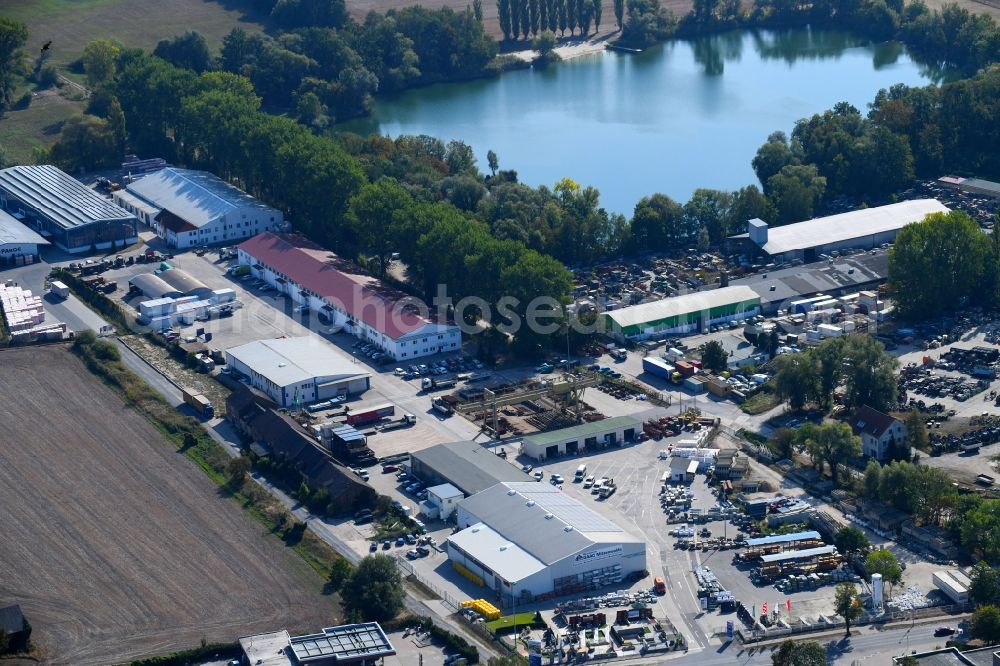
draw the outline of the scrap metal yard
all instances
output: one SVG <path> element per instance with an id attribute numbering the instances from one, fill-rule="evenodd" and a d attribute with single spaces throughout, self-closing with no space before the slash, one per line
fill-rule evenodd
<path id="1" fill-rule="evenodd" d="M 201 641 L 231 641 L 237 636 L 281 626 L 306 628 L 329 625 L 337 619 L 334 598 L 320 594 L 321 581 L 294 552 L 284 547 L 220 491 L 216 485 L 89 372 L 64 346 L 3 351 L 0 355 L 0 422 L 6 424 L 0 456 L 0 528 L 5 536 L 0 543 L 0 597 L 20 604 L 33 624 L 35 640 L 45 648 L 44 662 L 79 666 L 125 662 L 142 656 L 191 647 Z"/>

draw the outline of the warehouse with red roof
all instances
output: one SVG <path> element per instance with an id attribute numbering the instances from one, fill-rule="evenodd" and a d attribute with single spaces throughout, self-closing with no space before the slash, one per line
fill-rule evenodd
<path id="1" fill-rule="evenodd" d="M 422 312 L 413 299 L 370 275 L 357 266 L 299 235 L 264 232 L 238 245 L 238 263 L 250 266 L 252 274 L 291 298 L 297 304 L 309 307 L 334 326 L 340 326 L 360 339 L 375 344 L 397 362 L 449 351 L 458 351 L 461 346 L 461 332 L 458 326 L 435 322 L 427 312 Z"/>

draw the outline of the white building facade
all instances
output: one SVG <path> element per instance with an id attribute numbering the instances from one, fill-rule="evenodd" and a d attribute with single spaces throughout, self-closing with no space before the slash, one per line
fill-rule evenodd
<path id="1" fill-rule="evenodd" d="M 208 172 L 168 167 L 132 182 L 125 189 L 113 193 L 113 197 L 120 206 L 133 213 L 173 247 L 180 249 L 241 241 L 265 231 L 281 229 L 284 225 L 283 214 Z"/>
<path id="2" fill-rule="evenodd" d="M 340 396 L 362 393 L 370 388 L 370 374 L 326 344 L 309 337 L 300 337 L 257 341 L 226 350 L 225 355 L 230 371 L 247 378 L 251 386 L 266 394 L 280 406 L 292 408 Z"/>
<path id="3" fill-rule="evenodd" d="M 550 595 L 568 595 L 618 584 L 646 574 L 645 543 L 549 484 L 522 482 L 498 484 L 459 503 L 455 516 L 460 531 L 447 539 L 447 550 L 454 567 L 486 588 L 483 596 L 506 608 Z"/>
<path id="4" fill-rule="evenodd" d="M 286 295 L 299 306 L 306 306 L 329 325 L 342 328 L 360 339 L 374 344 L 395 361 L 402 362 L 443 352 L 458 352 L 461 348 L 461 330 L 455 325 L 436 323 L 407 302 L 408 297 L 364 273 L 356 266 L 299 236 L 287 234 L 264 233 L 241 244 L 238 248 L 238 262 L 250 266 L 252 274 Z"/>

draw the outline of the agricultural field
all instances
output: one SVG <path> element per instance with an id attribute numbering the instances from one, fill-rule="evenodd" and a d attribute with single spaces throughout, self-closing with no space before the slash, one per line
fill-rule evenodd
<path id="1" fill-rule="evenodd" d="M 45 663 L 81 666 L 126 662 L 138 657 L 197 646 L 201 640 L 230 641 L 241 635 L 282 628 L 309 631 L 338 621 L 335 598 L 321 594 L 323 581 L 289 548 L 285 547 L 222 493 L 215 483 L 100 382 L 64 347 L 49 347 L 0 351 L 0 422 L 6 427 L 0 450 L 0 532 L 5 536 L 0 542 L 0 603 L 20 603 L 31 623 Z"/>
<path id="2" fill-rule="evenodd" d="M 150 51 L 159 41 L 194 29 L 204 35 L 212 48 L 218 48 L 223 37 L 237 25 L 254 32 L 262 29 L 257 17 L 234 1 L 233 6 L 211 0 L 160 0 L 156 2 L 145 0 L 0 0 L 0 14 L 25 23 L 29 31 L 29 39 L 25 49 L 29 56 L 35 56 L 43 43 L 52 40 L 51 61 L 58 66 L 65 66 L 80 56 L 87 43 L 95 39 L 110 39 L 131 47 L 140 47 Z"/>

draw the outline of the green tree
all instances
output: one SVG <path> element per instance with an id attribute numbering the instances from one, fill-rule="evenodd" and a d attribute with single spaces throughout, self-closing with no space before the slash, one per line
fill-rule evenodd
<path id="1" fill-rule="evenodd" d="M 343 558 L 339 557 L 332 563 L 328 577 L 329 584 L 333 591 L 339 591 L 349 579 L 352 573 L 352 568 L 349 562 Z"/>
<path id="2" fill-rule="evenodd" d="M 473 0 L 473 13 L 475 18 L 478 23 L 483 24 L 483 5 L 482 0 Z"/>
<path id="3" fill-rule="evenodd" d="M 228 479 L 228 484 L 233 488 L 238 490 L 242 487 L 246 480 L 246 476 L 251 468 L 251 463 L 248 457 L 242 456 L 230 459 L 226 466 L 226 472 Z"/>
<path id="4" fill-rule="evenodd" d="M 826 177 L 820 176 L 815 165 L 789 165 L 782 167 L 778 173 L 770 177 L 766 184 L 769 199 L 776 209 L 779 222 L 788 223 L 805 220 L 812 217 L 815 207 L 823 198 L 826 188 Z"/>
<path id="5" fill-rule="evenodd" d="M 526 39 L 530 37 L 530 4 L 531 0 L 514 0 L 519 6 L 520 30 L 522 36 Z"/>
<path id="6" fill-rule="evenodd" d="M 982 279 L 986 259 L 990 253 L 990 240 L 967 214 L 961 211 L 952 211 L 948 213 L 933 213 L 921 222 L 908 225 L 901 230 L 889 252 L 889 285 L 900 316 L 909 320 L 921 320 L 937 316 L 970 301 L 978 301 L 983 294 Z"/>
<path id="7" fill-rule="evenodd" d="M 827 408 L 832 405 L 834 391 L 840 384 L 843 379 L 844 369 L 844 349 L 846 342 L 846 338 L 829 338 L 813 349 L 808 352 L 818 364 L 818 381 L 816 398 L 820 404 Z"/>
<path id="8" fill-rule="evenodd" d="M 543 61 L 548 61 L 555 55 L 554 50 L 557 42 L 556 37 L 552 32 L 545 30 L 538 35 L 533 41 L 532 48 L 539 53 L 538 58 Z M 491 171 L 495 173 L 495 169 L 491 166 Z M 493 157 L 495 162 L 496 157 L 494 153 Z"/>
<path id="9" fill-rule="evenodd" d="M 994 565 L 1000 563 L 1000 500 L 982 500 L 959 518 L 959 533 L 962 546 L 972 555 Z"/>
<path id="10" fill-rule="evenodd" d="M 929 450 L 929 442 L 926 425 L 919 411 L 914 410 L 909 413 L 906 418 L 905 423 L 907 433 L 905 440 L 905 451 L 894 457 L 900 460 L 909 459 L 910 450 L 914 449 L 925 452 Z M 905 452 L 905 457 L 901 454 Z"/>
<path id="11" fill-rule="evenodd" d="M 988 644 L 995 644 L 1000 642 L 1000 609 L 993 605 L 982 605 L 977 608 L 970 619 L 970 633 L 973 638 L 981 640 Z"/>
<path id="12" fill-rule="evenodd" d="M 170 40 L 162 40 L 158 42 L 153 54 L 179 67 L 193 70 L 200 73 L 212 68 L 212 56 L 205 38 L 196 31 L 189 31 Z"/>
<path id="13" fill-rule="evenodd" d="M 795 430 L 788 428 L 778 428 L 769 440 L 769 445 L 771 449 L 780 460 L 784 459 L 791 460 L 793 459 L 796 436 Z"/>
<path id="14" fill-rule="evenodd" d="M 97 87 L 110 83 L 116 76 L 116 61 L 121 51 L 121 46 L 111 41 L 102 39 L 92 41 L 85 47 L 82 58 L 85 72 L 88 83 L 91 87 Z"/>
<path id="15" fill-rule="evenodd" d="M 51 148 L 49 154 L 51 161 L 66 171 L 72 172 L 82 169 L 95 169 L 113 166 L 121 162 L 122 154 L 118 149 L 118 140 L 107 120 L 88 115 L 78 115 L 71 118 L 65 122 L 59 139 Z"/>
<path id="16" fill-rule="evenodd" d="M 787 136 L 784 132 L 778 131 L 769 135 L 767 141 L 759 148 L 751 163 L 753 169 L 766 193 L 770 178 L 776 175 L 786 166 L 799 164 L 799 159 L 794 155 Z"/>
<path id="17" fill-rule="evenodd" d="M 879 488 L 882 472 L 882 466 L 875 459 L 870 459 L 867 464 L 862 478 L 861 493 L 866 497 L 873 498 L 877 498 L 879 494 Z"/>
<path id="18" fill-rule="evenodd" d="M 836 615 L 840 615 L 844 619 L 846 629 L 845 636 L 849 637 L 851 634 L 850 630 L 851 624 L 854 620 L 861 616 L 863 610 L 859 599 L 857 595 L 857 589 L 853 583 L 846 582 L 838 585 L 835 592 L 834 609 Z"/>
<path id="19" fill-rule="evenodd" d="M 865 534 L 860 529 L 853 527 L 842 527 L 835 535 L 834 540 L 834 544 L 840 552 L 845 554 L 858 553 L 862 554 L 867 553 L 871 546 L 869 541 Z"/>
<path id="20" fill-rule="evenodd" d="M 814 463 L 821 467 L 825 462 L 830 468 L 831 476 L 835 485 L 838 478 L 838 466 L 844 463 L 861 452 L 861 443 L 859 438 L 853 435 L 850 426 L 844 423 L 834 422 L 820 425 L 808 423 L 799 430 L 798 437 L 798 443 L 806 449 Z"/>
<path id="21" fill-rule="evenodd" d="M 568 5 L 572 0 L 555 0 L 557 4 L 558 25 L 560 32 L 560 36 L 563 36 L 569 24 L 568 21 L 568 16 L 569 12 Z"/>
<path id="22" fill-rule="evenodd" d="M 844 401 L 848 407 L 856 408 L 866 405 L 880 411 L 886 411 L 896 403 L 896 371 L 898 367 L 898 360 L 886 352 L 883 344 L 873 337 L 862 335 L 847 336 L 843 349 L 845 394 Z"/>
<path id="23" fill-rule="evenodd" d="M 786 354 L 779 356 L 773 361 L 774 371 L 773 385 L 776 393 L 782 400 L 787 400 L 792 410 L 799 410 L 805 405 L 809 398 L 815 394 L 818 377 L 819 366 L 811 354 L 801 353 L 799 354 Z"/>
<path id="24" fill-rule="evenodd" d="M 117 97 L 112 97 L 107 117 L 108 127 L 114 137 L 116 150 L 119 154 L 124 155 L 126 144 L 126 121 L 120 104 Z"/>
<path id="25" fill-rule="evenodd" d="M 713 340 L 703 344 L 701 360 L 705 368 L 717 373 L 724 371 L 727 367 L 729 354 L 724 348 L 720 342 Z"/>
<path id="26" fill-rule="evenodd" d="M 624 24 L 625 4 L 625 0 L 614 0 L 613 6 L 617 28 L 621 31 Z"/>
<path id="27" fill-rule="evenodd" d="M 361 246 L 376 258 L 379 275 L 385 275 L 393 253 L 397 252 L 400 248 L 397 243 L 397 231 L 408 223 L 408 217 L 413 204 L 410 196 L 395 180 L 384 178 L 376 182 L 364 186 L 350 202 L 347 218 Z"/>
<path id="28" fill-rule="evenodd" d="M 16 66 L 21 57 L 21 49 L 28 37 L 28 32 L 25 24 L 0 16 L 0 111 L 11 108 L 14 102 L 13 96 L 15 91 L 15 78 Z"/>
<path id="29" fill-rule="evenodd" d="M 539 10 L 539 0 L 528 0 L 528 6 L 529 28 L 530 35 L 537 35 L 539 32 L 539 23 L 540 19 Z"/>
<path id="30" fill-rule="evenodd" d="M 595 33 L 599 33 L 603 10 L 603 5 L 602 0 L 591 0 L 591 9 Z"/>
<path id="31" fill-rule="evenodd" d="M 890 595 L 893 587 L 902 581 L 902 570 L 895 555 L 891 551 L 882 549 L 873 551 L 868 554 L 865 560 L 865 570 L 867 578 L 870 582 L 872 575 L 877 573 L 882 575 L 884 582 L 889 585 Z"/>
<path id="32" fill-rule="evenodd" d="M 377 554 L 364 557 L 342 587 L 341 595 L 346 609 L 357 613 L 367 620 L 384 622 L 394 617 L 402 609 L 405 592 L 399 571 L 391 556 Z"/>
<path id="33" fill-rule="evenodd" d="M 974 564 L 969 576 L 970 580 L 969 595 L 970 601 L 977 605 L 994 603 L 1000 596 L 1000 573 L 986 562 L 981 561 Z"/>
<path id="34" fill-rule="evenodd" d="M 814 641 L 792 640 L 785 640 L 771 656 L 773 666 L 824 666 L 828 663 L 826 652 L 822 645 Z"/>
<path id="35" fill-rule="evenodd" d="M 497 170 L 499 167 L 497 154 L 492 150 L 487 150 L 487 160 L 488 166 L 491 171 L 491 175 L 495 177 Z M 554 35 L 552 35 L 553 43 L 555 39 Z"/>
<path id="36" fill-rule="evenodd" d="M 498 19 L 500 27 L 504 40 L 509 40 L 512 36 L 511 5 L 511 0 L 497 0 Z"/>

